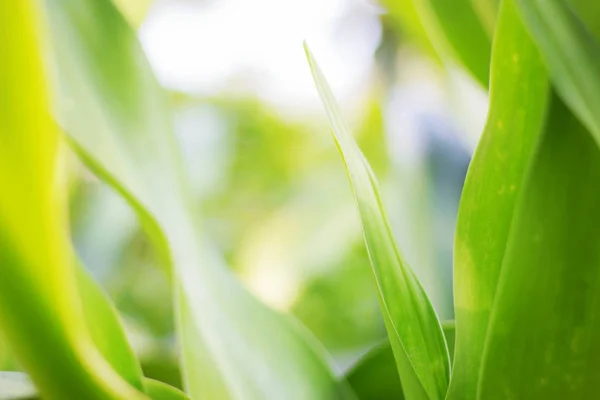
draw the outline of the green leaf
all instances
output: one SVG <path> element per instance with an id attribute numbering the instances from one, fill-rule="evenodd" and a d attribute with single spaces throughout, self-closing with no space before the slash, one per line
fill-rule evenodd
<path id="1" fill-rule="evenodd" d="M 39 393 L 27 374 L 18 372 L 0 372 L 0 400 L 35 400 L 39 399 Z M 152 379 L 144 378 L 144 391 L 154 400 L 190 400 L 190 398 L 182 392 L 164 383 Z"/>
<path id="2" fill-rule="evenodd" d="M 600 44 L 567 4 L 565 0 L 519 0 L 518 3 L 528 26 L 546 61 L 552 77 L 552 81 L 563 100 L 581 120 L 600 145 Z"/>
<path id="3" fill-rule="evenodd" d="M 95 345 L 105 358 L 119 375 L 139 390 L 143 390 L 141 367 L 128 341 L 116 309 L 101 288 L 93 279 L 83 265 L 75 261 L 76 266 L 75 271 L 82 305 L 86 323 Z"/>
<path id="4" fill-rule="evenodd" d="M 487 32 L 478 15 L 473 8 L 472 0 L 427 0 L 429 8 L 434 14 L 442 36 L 447 43 L 452 55 L 463 65 L 482 86 L 487 87 L 489 83 L 489 67 L 491 50 L 491 31 L 494 27 L 489 27 L 490 33 Z M 434 32 L 435 28 L 431 27 L 429 32 Z"/>
<path id="5" fill-rule="evenodd" d="M 457 340 L 455 357 L 448 399 L 475 399 L 486 332 L 516 202 L 533 155 L 539 143 L 545 116 L 548 92 L 548 80 L 545 68 L 535 45 L 522 24 L 513 0 L 504 0 L 501 8 L 494 42 L 491 71 L 490 106 L 486 126 L 468 170 L 459 209 L 455 239 L 454 264 L 455 311 Z"/>
<path id="6" fill-rule="evenodd" d="M 391 14 L 405 26 L 409 33 L 416 37 L 426 49 L 433 49 L 433 52 L 443 59 L 450 57 L 461 63 L 482 86 L 487 87 L 489 79 L 488 69 L 491 49 L 491 31 L 493 27 L 486 27 L 490 22 L 482 22 L 477 12 L 490 13 L 491 6 L 486 4 L 480 4 L 476 13 L 474 5 L 480 3 L 487 3 L 493 0 L 404 0 L 400 1 L 390 0 L 382 0 L 383 5 L 388 8 Z M 487 16 L 488 20 L 493 16 Z"/>
<path id="7" fill-rule="evenodd" d="M 400 400 L 404 399 L 402 388 L 395 361 L 394 355 L 389 341 L 386 342 L 376 347 L 370 351 L 357 362 L 346 374 L 345 378 L 361 400 Z M 443 323 L 443 330 L 448 345 L 451 358 L 454 351 L 455 326 L 453 321 Z"/>
<path id="8" fill-rule="evenodd" d="M 145 391 L 153 400 L 191 400 L 188 396 L 179 390 L 172 387 L 162 382 L 146 378 L 144 381 Z"/>
<path id="9" fill-rule="evenodd" d="M 556 95 L 552 102 L 542 144 L 536 156 L 516 209 L 486 343 L 479 393 L 480 399 L 596 399 L 599 390 L 598 371 L 600 367 L 600 303 L 600 248 L 597 241 L 600 235 L 600 151 L 589 133 Z"/>
<path id="10" fill-rule="evenodd" d="M 58 171 L 58 133 L 50 115 L 38 36 L 37 1 L 0 1 L 0 39 L 5 57 L 0 65 L 0 186 L 4 195 L 0 197 L 0 323 L 14 352 L 23 366 L 46 397 L 57 399 L 74 398 L 97 399 L 138 399 L 143 397 L 116 373 L 97 350 L 87 329 L 78 294 L 76 277 L 71 260 L 71 250 L 64 224 L 65 201 L 57 193 Z"/>
<path id="11" fill-rule="evenodd" d="M 493 33 L 495 30 L 496 21 L 500 3 L 500 0 L 471 0 L 472 5 L 482 24 L 485 28 L 487 33 L 490 38 L 493 37 Z"/>
<path id="12" fill-rule="evenodd" d="M 23 373 L 15 372 L 0 372 L 0 400 L 34 400 L 37 396 L 37 390 L 27 375 Z"/>
<path id="13" fill-rule="evenodd" d="M 365 239 L 378 289 L 381 307 L 406 397 L 413 399 L 444 399 L 449 377 L 449 356 L 440 324 L 431 304 L 415 275 L 402 258 L 395 244 L 379 194 L 375 178 L 368 164 L 346 126 L 326 80 L 306 44 L 305 49 L 315 82 L 331 123 L 334 138 L 343 158 L 357 202 Z"/>
<path id="14" fill-rule="evenodd" d="M 352 397 L 350 390 L 336 381 L 321 351 L 300 327 L 263 305 L 242 287 L 211 247 L 206 245 L 198 228 L 187 178 L 181 165 L 182 159 L 173 132 L 165 94 L 156 81 L 134 33 L 109 0 L 46 0 L 58 85 L 58 120 L 70 138 L 70 143 L 98 176 L 110 184 L 129 201 L 174 272 L 182 351 L 182 368 L 187 392 L 197 399 L 258 399 L 275 398 L 298 399 L 327 399 Z"/>

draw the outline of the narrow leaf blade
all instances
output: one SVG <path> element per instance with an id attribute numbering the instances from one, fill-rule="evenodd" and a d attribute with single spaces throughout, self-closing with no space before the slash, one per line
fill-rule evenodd
<path id="1" fill-rule="evenodd" d="M 70 257 L 70 249 L 64 225 L 64 199 L 56 194 L 57 182 L 58 132 L 50 116 L 46 79 L 41 52 L 37 2 L 29 0 L 0 2 L 0 40 L 5 58 L 0 65 L 0 186 L 4 194 L 0 197 L 0 322 L 12 348 L 39 388 L 48 398 L 137 399 L 142 396 L 115 372 L 96 349 L 86 327 L 77 291 L 76 277 Z"/>
<path id="2" fill-rule="evenodd" d="M 410 398 L 420 398 L 441 399 L 445 397 L 449 376 L 449 360 L 447 348 L 438 319 L 428 298 L 414 274 L 402 258 L 396 247 L 379 195 L 376 181 L 371 170 L 342 119 L 336 102 L 324 77 L 308 47 L 304 45 L 316 85 L 329 117 L 334 137 L 343 158 L 357 202 L 365 239 L 379 293 L 380 303 L 406 396 Z"/>

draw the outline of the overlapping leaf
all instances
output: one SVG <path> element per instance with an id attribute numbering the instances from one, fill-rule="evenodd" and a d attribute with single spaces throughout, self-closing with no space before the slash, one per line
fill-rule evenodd
<path id="1" fill-rule="evenodd" d="M 485 88 L 488 84 L 491 43 L 491 31 L 493 30 L 494 8 L 493 0 L 405 0 L 401 1 L 383 0 L 384 5 L 407 29 L 424 46 L 442 58 L 451 57 L 464 66 Z M 485 20 L 480 18 L 480 13 L 484 13 Z"/>
<path id="2" fill-rule="evenodd" d="M 402 258 L 395 244 L 379 195 L 376 180 L 369 166 L 342 119 L 337 104 L 325 79 L 309 49 L 305 46 L 308 59 L 320 95 L 329 117 L 334 137 L 343 158 L 357 202 L 365 239 L 379 293 L 380 303 L 389 337 L 406 397 L 413 399 L 444 399 L 447 388 L 449 375 L 449 360 L 447 348 L 438 319 L 428 298 L 414 274 Z"/>
<path id="3" fill-rule="evenodd" d="M 563 100 L 581 120 L 594 136 L 596 140 L 600 145 L 600 46 L 599 39 L 590 32 L 569 6 L 566 0 L 519 0 L 518 3 L 528 27 L 540 48 L 551 73 L 552 81 Z"/>
<path id="4" fill-rule="evenodd" d="M 517 205 L 490 324 L 484 357 L 479 395 L 479 399 L 589 399 L 597 397 L 599 389 L 598 372 L 600 366 L 600 344 L 597 339 L 600 332 L 600 242 L 600 151 L 589 133 L 556 95 L 553 99 L 543 140 L 523 189 L 523 194 Z"/>
<path id="5" fill-rule="evenodd" d="M 186 389 L 195 399 L 255 399 L 276 398 L 299 399 L 328 399 L 352 396 L 349 390 L 336 382 L 317 347 L 291 322 L 261 304 L 241 287 L 210 247 L 205 245 L 197 227 L 176 141 L 173 134 L 165 95 L 155 80 L 133 32 L 108 0 L 45 0 L 52 34 L 59 94 L 57 115 L 73 146 L 90 167 L 103 179 L 112 185 L 129 201 L 174 270 L 182 345 L 183 369 Z"/>
<path id="6" fill-rule="evenodd" d="M 547 74 L 537 49 L 522 23 L 512 0 L 505 0 L 501 8 L 494 45 L 491 69 L 490 109 L 485 129 L 468 171 L 459 210 L 455 240 L 454 271 L 456 329 L 457 338 L 455 360 L 449 394 L 449 399 L 471 399 L 475 398 L 484 342 L 515 206 L 527 170 L 540 139 L 545 116 L 548 90 Z"/>
<path id="7" fill-rule="evenodd" d="M 370 351 L 357 362 L 346 374 L 346 379 L 360 400 L 400 400 L 404 399 L 402 388 L 391 344 L 387 341 Z M 443 330 L 448 346 L 451 359 L 454 352 L 455 326 L 453 321 L 448 321 L 443 324 Z"/>

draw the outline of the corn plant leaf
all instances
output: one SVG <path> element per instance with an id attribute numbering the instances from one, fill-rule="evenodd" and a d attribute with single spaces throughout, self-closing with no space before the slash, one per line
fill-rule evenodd
<path id="1" fill-rule="evenodd" d="M 182 368 L 187 392 L 196 399 L 256 399 L 275 398 L 298 399 L 326 399 L 352 397 L 351 390 L 336 381 L 320 350 L 299 326 L 261 304 L 241 286 L 211 247 L 206 245 L 198 229 L 180 153 L 173 133 L 165 95 L 155 79 L 134 33 L 109 0 L 46 0 L 54 54 L 58 99 L 57 119 L 70 138 L 69 142 L 91 169 L 123 195 L 133 207 L 173 271 L 182 345 Z"/>
<path id="2" fill-rule="evenodd" d="M 517 206 L 489 328 L 480 383 L 479 399 L 589 399 L 597 397 L 599 389 L 598 372 L 600 365 L 600 305 L 597 300 L 600 293 L 600 207 L 600 152 L 591 135 L 556 95 L 552 101 L 541 147 L 537 153 Z"/>
<path id="3" fill-rule="evenodd" d="M 37 389 L 27 374 L 19 372 L 0 372 L 0 400 L 39 400 L 39 394 Z M 154 400 L 189 400 L 190 398 L 182 392 L 162 382 L 147 378 L 144 378 L 143 381 L 145 393 L 149 395 Z"/>
<path id="4" fill-rule="evenodd" d="M 600 44 L 568 5 L 566 0 L 519 0 L 518 3 L 528 26 L 546 61 L 552 77 L 552 81 L 563 100 L 574 112 L 595 137 L 596 141 L 600 144 L 600 90 Z"/>
<path id="5" fill-rule="evenodd" d="M 372 349 L 365 355 L 346 373 L 345 378 L 360 400 L 403 400 L 404 396 L 392 348 L 388 340 Z M 451 359 L 454 351 L 455 326 L 453 321 L 443 322 L 443 330 L 448 346 Z"/>
<path id="6" fill-rule="evenodd" d="M 487 87 L 489 83 L 489 68 L 491 49 L 491 26 L 489 34 L 473 6 L 472 0 L 457 0 L 453 1 L 441 0 L 428 0 L 430 10 L 432 10 L 443 37 L 448 43 L 449 47 L 457 60 L 465 67 L 482 86 Z M 430 28 L 431 32 L 436 30 Z"/>
<path id="7" fill-rule="evenodd" d="M 475 3 L 486 2 L 486 0 L 457 0 L 453 1 L 441 0 L 404 0 L 400 1 L 388 0 L 383 0 L 382 4 L 387 8 L 392 16 L 403 25 L 424 47 L 443 59 L 451 57 L 463 65 L 482 86 L 487 87 L 489 79 L 488 69 L 491 49 L 491 35 L 486 30 L 488 29 L 479 17 L 478 12 L 489 6 L 479 5 L 480 10 L 474 10 Z"/>
<path id="8" fill-rule="evenodd" d="M 75 261 L 75 272 L 84 315 L 87 326 L 95 345 L 117 373 L 128 382 L 139 390 L 143 390 L 141 367 L 129 343 L 117 312 L 110 300 L 100 287 L 93 279 L 83 265 Z"/>
<path id="9" fill-rule="evenodd" d="M 27 375 L 19 372 L 0 372 L 0 400 L 32 400 L 37 398 L 37 390 Z"/>
<path id="10" fill-rule="evenodd" d="M 77 289 L 77 281 L 65 227 L 64 200 L 57 192 L 58 131 L 50 116 L 47 89 L 39 42 L 37 1 L 0 2 L 0 41 L 4 57 L 0 67 L 0 185 L 4 195 L 0 197 L 0 322 L 14 352 L 35 383 L 48 398 L 124 399 L 138 399 L 144 397 L 117 374 L 105 360 L 95 346 L 87 328 Z"/>
<path id="11" fill-rule="evenodd" d="M 315 82 L 330 121 L 334 138 L 343 158 L 357 202 L 365 239 L 377 286 L 385 323 L 407 399 L 441 399 L 445 397 L 449 376 L 449 356 L 440 323 L 427 296 L 413 272 L 402 258 L 395 244 L 378 191 L 376 180 L 367 162 L 342 119 L 340 111 L 326 80 L 309 49 L 305 43 L 305 49 Z"/>
<path id="12" fill-rule="evenodd" d="M 525 175 L 541 136 L 545 115 L 548 92 L 547 73 L 537 49 L 522 23 L 513 0 L 506 0 L 501 7 L 494 44 L 491 69 L 490 108 L 485 128 L 468 171 L 459 208 L 455 240 L 454 263 L 454 286 L 456 329 L 456 350 L 448 399 L 475 399 L 483 348 L 488 324 L 515 206 Z"/>
<path id="13" fill-rule="evenodd" d="M 496 21 L 500 3 L 500 0 L 471 0 L 472 5 L 482 24 L 488 33 L 489 37 L 492 38 L 495 30 Z"/>
<path id="14" fill-rule="evenodd" d="M 190 398 L 184 393 L 179 390 L 172 387 L 162 382 L 146 378 L 144 381 L 145 391 L 153 400 L 190 400 Z"/>

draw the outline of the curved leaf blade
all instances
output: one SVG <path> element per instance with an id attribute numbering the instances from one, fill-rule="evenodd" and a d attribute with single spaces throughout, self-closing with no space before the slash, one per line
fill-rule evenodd
<path id="1" fill-rule="evenodd" d="M 59 121 L 69 136 L 69 142 L 91 169 L 126 198 L 136 211 L 151 236 L 173 269 L 180 336 L 182 343 L 182 367 L 186 389 L 194 398 L 243 399 L 286 398 L 293 399 L 324 399 L 352 398 L 351 390 L 336 381 L 321 351 L 302 330 L 258 301 L 243 288 L 227 268 L 221 258 L 205 243 L 197 226 L 186 176 L 181 165 L 181 156 L 173 133 L 165 95 L 155 79 L 134 33 L 109 0 L 46 0 L 57 68 Z"/>
<path id="2" fill-rule="evenodd" d="M 50 117 L 39 37 L 36 1 L 0 1 L 0 40 L 5 58 L 0 65 L 0 184 L 4 195 L 0 197 L 0 318 L 4 332 L 21 363 L 28 370 L 36 384 L 48 398 L 125 399 L 144 398 L 114 371 L 94 346 L 86 327 L 77 291 L 77 284 L 65 228 L 63 199 L 56 194 L 58 132 Z"/>
<path id="3" fill-rule="evenodd" d="M 553 100 L 543 141 L 529 174 L 517 207 L 504 262 L 487 338 L 479 392 L 479 399 L 529 398 L 534 399 L 587 399 L 596 397 L 599 389 L 600 347 L 597 339 L 600 331 L 600 248 L 597 241 L 600 236 L 600 151 L 589 133 L 556 95 Z"/>
<path id="4" fill-rule="evenodd" d="M 149 395 L 152 400 L 190 400 L 190 398 L 184 393 L 179 390 L 172 387 L 162 382 L 146 378 L 144 381 L 145 392 Z"/>
<path id="5" fill-rule="evenodd" d="M 468 170 L 459 209 L 455 239 L 454 262 L 454 286 L 456 329 L 457 340 L 455 358 L 449 392 L 449 399 L 475 399 L 487 328 L 514 212 L 515 205 L 533 155 L 539 144 L 545 118 L 548 88 L 548 80 L 546 71 L 537 49 L 522 23 L 512 0 L 504 0 L 500 11 L 493 51 L 491 71 L 490 109 L 485 128 Z"/>
<path id="6" fill-rule="evenodd" d="M 540 48 L 551 73 L 552 81 L 563 100 L 581 120 L 593 135 L 596 141 L 600 146 L 600 44 L 586 26 L 576 15 L 565 0 L 519 0 L 518 3 L 528 27 Z"/>
<path id="7" fill-rule="evenodd" d="M 314 79 L 331 124 L 333 135 L 346 167 L 359 209 L 365 240 L 372 266 L 384 319 L 404 389 L 406 397 L 418 399 L 444 399 L 449 377 L 449 358 L 447 348 L 439 321 L 428 298 L 413 272 L 402 258 L 393 239 L 380 198 L 375 178 L 368 164 L 346 126 L 341 117 L 341 113 L 326 81 L 306 43 L 305 49 Z"/>

